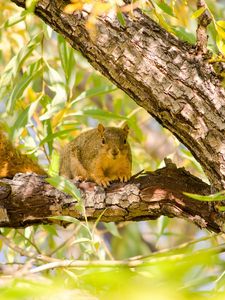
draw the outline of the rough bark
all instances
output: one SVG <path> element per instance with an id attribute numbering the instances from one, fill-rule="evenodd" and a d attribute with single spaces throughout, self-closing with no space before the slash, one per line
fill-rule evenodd
<path id="1" fill-rule="evenodd" d="M 95 221 L 100 217 L 100 221 L 109 222 L 155 219 L 162 215 L 186 219 L 200 227 L 216 232 L 223 232 L 224 220 L 222 213 L 215 210 L 209 203 L 190 199 L 183 194 L 184 191 L 193 193 L 210 194 L 210 186 L 203 182 L 186 171 L 182 168 L 177 169 L 174 164 L 169 163 L 166 167 L 158 170 L 152 173 L 148 173 L 132 179 L 128 184 L 115 183 L 106 189 L 93 187 L 88 185 L 88 189 L 82 191 L 82 199 L 88 220 Z M 54 188 L 45 181 L 45 177 L 34 174 L 21 174 L 16 175 L 12 180 L 8 179 L 0 179 L 0 227 L 24 227 L 30 225 L 42 223 L 50 223 L 54 221 L 47 217 L 65 215 L 74 217 L 80 220 L 84 220 L 84 216 L 81 211 L 77 207 L 77 201 L 66 194 Z"/>
<path id="2" fill-rule="evenodd" d="M 218 189 L 225 189 L 225 91 L 221 88 L 220 83 L 211 66 L 201 56 L 197 56 L 194 47 L 179 40 L 167 32 L 138 9 L 134 11 L 134 16 L 124 15 L 127 24 L 123 27 L 112 14 L 99 17 L 96 27 L 97 33 L 95 38 L 91 37 L 85 26 L 88 13 L 84 11 L 69 15 L 63 12 L 65 1 L 58 1 L 42 0 L 37 3 L 35 13 L 55 30 L 64 36 L 69 43 L 83 54 L 93 66 L 128 94 L 136 103 L 144 108 L 164 126 L 170 130 L 180 141 L 184 143 L 200 163 L 213 186 Z M 12 0 L 18 5 L 24 7 L 26 0 Z"/>

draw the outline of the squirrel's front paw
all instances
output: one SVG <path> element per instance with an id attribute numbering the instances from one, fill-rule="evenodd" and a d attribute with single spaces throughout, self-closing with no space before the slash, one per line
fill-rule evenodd
<path id="1" fill-rule="evenodd" d="M 119 176 L 119 181 L 122 182 L 127 182 L 130 178 L 131 177 L 126 175 L 123 175 Z"/>
<path id="2" fill-rule="evenodd" d="M 99 178 L 94 181 L 97 183 L 97 184 L 106 188 L 107 187 L 110 185 L 110 179 L 107 177 L 103 177 L 105 178 Z"/>

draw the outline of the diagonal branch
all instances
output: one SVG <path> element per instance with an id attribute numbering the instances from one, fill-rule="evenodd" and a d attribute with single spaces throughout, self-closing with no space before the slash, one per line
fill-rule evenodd
<path id="1" fill-rule="evenodd" d="M 35 13 L 55 30 L 64 36 L 69 43 L 83 54 L 93 66 L 129 95 L 136 103 L 144 108 L 164 126 L 170 130 L 177 138 L 185 144 L 202 166 L 211 183 L 218 189 L 225 189 L 225 93 L 211 66 L 201 56 L 195 57 L 196 52 L 193 46 L 179 40 L 166 31 L 138 9 L 134 10 L 133 16 L 124 13 L 125 26 L 121 26 L 116 17 L 111 14 L 99 17 L 96 26 L 96 38 L 91 37 L 86 27 L 87 11 L 77 12 L 71 16 L 63 12 L 66 1 L 53 0 L 39 0 L 37 4 Z M 25 7 L 25 0 L 11 0 L 20 6 Z"/>
<path id="2" fill-rule="evenodd" d="M 210 194 L 210 186 L 190 174 L 182 168 L 177 169 L 174 164 L 168 164 L 166 167 L 151 173 L 147 173 L 133 179 L 127 184 L 115 183 L 105 190 L 93 188 L 82 191 L 82 200 L 84 201 L 86 213 L 88 220 L 93 221 L 97 220 L 101 216 L 99 221 L 108 222 L 131 221 L 155 219 L 162 215 L 181 218 L 188 220 L 201 228 L 206 228 L 215 232 L 223 232 L 224 221 L 223 214 L 215 210 L 209 203 L 190 199 L 183 194 L 183 191 L 194 193 L 206 194 Z M 53 216 L 65 215 L 74 217 L 80 220 L 84 220 L 84 215 L 76 207 L 77 202 L 69 196 L 64 193 L 59 191 L 47 183 L 43 176 L 39 176 L 35 174 L 17 174 L 12 180 L 6 179 L 1 179 L 0 184 L 0 197 L 1 201 L 0 216 L 0 227 L 23 227 L 35 224 L 46 223 L 53 223 L 52 219 L 47 218 Z"/>

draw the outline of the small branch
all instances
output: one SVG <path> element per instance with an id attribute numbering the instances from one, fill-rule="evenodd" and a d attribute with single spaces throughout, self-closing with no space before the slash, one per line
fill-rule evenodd
<path id="1" fill-rule="evenodd" d="M 224 221 L 224 217 L 223 213 L 216 211 L 213 206 L 206 202 L 191 199 L 184 195 L 183 192 L 195 193 L 205 195 L 210 195 L 210 186 L 205 183 L 182 168 L 178 168 L 169 161 L 166 161 L 167 166 L 154 172 L 149 172 L 132 179 L 129 183 L 125 184 L 121 183 L 115 183 L 106 189 L 96 189 L 95 184 L 89 185 L 88 190 L 81 190 L 82 198 L 85 208 L 86 217 L 90 221 L 96 221 L 99 217 L 101 221 L 106 222 L 135 221 L 156 219 L 162 215 L 170 217 L 176 217 L 188 220 L 201 228 L 206 228 L 215 232 L 223 232 Z M 52 216 L 71 216 L 83 221 L 85 217 L 76 205 L 77 201 L 70 196 L 56 189 L 47 183 L 44 176 L 39 176 L 35 174 L 18 174 L 11 180 L 3 178 L 0 182 L 0 197 L 1 201 L 0 214 L 0 227 L 23 227 L 35 224 L 56 222 L 62 224 L 61 221 L 48 218 Z M 81 183 L 81 188 L 88 184 Z"/>
<path id="2" fill-rule="evenodd" d="M 212 255 L 225 252 L 225 248 L 224 244 L 217 246 L 212 248 L 195 251 L 195 252 L 188 255 L 186 254 L 178 254 L 162 257 L 154 257 L 147 260 L 138 259 L 134 260 L 130 259 L 126 260 L 113 260 L 97 261 L 65 260 L 50 263 L 34 268 L 29 271 L 29 274 L 32 274 L 52 269 L 57 268 L 87 268 L 87 267 L 94 268 L 111 268 L 120 267 L 135 268 L 147 266 L 150 266 L 157 263 L 166 261 L 169 262 L 173 262 L 184 261 L 187 257 L 200 256 L 207 253 Z"/>
<path id="3" fill-rule="evenodd" d="M 212 19 L 212 18 L 208 10 L 207 11 L 207 6 L 204 0 L 197 0 L 197 9 L 205 8 L 205 10 L 198 19 L 198 25 L 197 29 L 196 34 L 197 41 L 196 46 L 198 54 L 206 54 L 207 52 L 208 35 L 207 32 L 207 26 L 211 23 Z"/>
<path id="4" fill-rule="evenodd" d="M 54 262 L 58 261 L 60 260 L 51 257 L 40 254 L 34 253 L 23 249 L 18 246 L 12 241 L 6 237 L 2 235 L 0 235 L 0 240 L 6 245 L 10 248 L 17 253 L 18 253 L 22 256 L 25 256 L 29 258 L 39 260 L 45 262 L 49 262 L 47 263 Z"/>

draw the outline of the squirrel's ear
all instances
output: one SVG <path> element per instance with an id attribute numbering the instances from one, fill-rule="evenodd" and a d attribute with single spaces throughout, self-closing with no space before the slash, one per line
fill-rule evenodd
<path id="1" fill-rule="evenodd" d="M 124 131 L 127 135 L 129 132 L 129 127 L 126 123 L 123 128 Z"/>
<path id="2" fill-rule="evenodd" d="M 103 135 L 104 131 L 105 131 L 105 127 L 100 123 L 99 123 L 97 128 L 100 134 Z"/>

